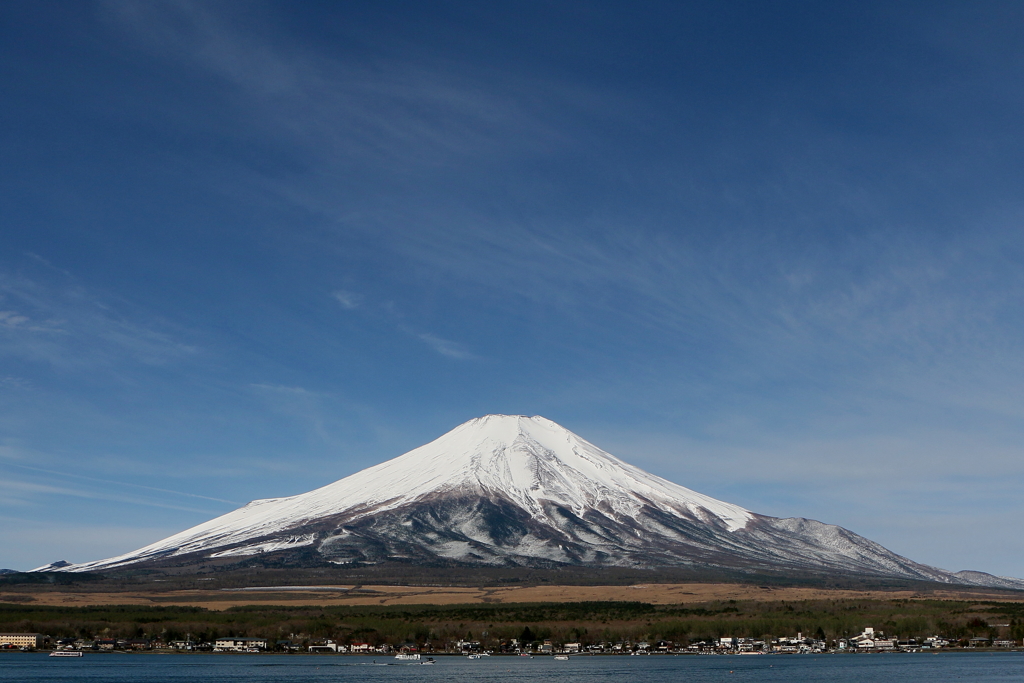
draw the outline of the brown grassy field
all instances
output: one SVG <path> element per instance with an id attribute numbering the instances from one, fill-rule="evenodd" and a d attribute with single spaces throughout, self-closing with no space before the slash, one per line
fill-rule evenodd
<path id="1" fill-rule="evenodd" d="M 139 605 L 190 606 L 218 610 L 245 605 L 318 606 L 491 604 L 600 601 L 635 601 L 658 605 L 687 605 L 729 600 L 751 600 L 760 602 L 863 599 L 880 600 L 916 599 L 945 600 L 995 600 L 1005 602 L 1024 602 L 1024 593 L 978 589 L 892 590 L 851 590 L 797 587 L 771 587 L 724 583 L 680 583 L 676 584 L 642 584 L 626 586 L 572 586 L 556 585 L 509 587 L 445 587 L 366 585 L 306 586 L 294 588 L 187 590 L 135 590 L 112 592 L 85 592 L 48 590 L 42 587 L 25 590 L 0 592 L 0 603 L 65 606 Z"/>

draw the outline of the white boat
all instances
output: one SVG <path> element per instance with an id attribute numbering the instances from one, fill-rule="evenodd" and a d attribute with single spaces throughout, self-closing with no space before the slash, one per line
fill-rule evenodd
<path id="1" fill-rule="evenodd" d="M 481 659 L 482 655 L 478 654 L 469 654 L 466 659 L 475 660 Z"/>
<path id="2" fill-rule="evenodd" d="M 554 660 L 563 661 L 567 661 L 571 658 L 567 655 L 563 654 L 558 654 L 554 656 Z"/>
<path id="3" fill-rule="evenodd" d="M 400 653 L 395 656 L 395 659 L 400 660 L 420 660 L 422 656 L 418 653 Z"/>
<path id="4" fill-rule="evenodd" d="M 50 653 L 48 657 L 82 657 L 83 655 L 82 651 L 62 650 L 58 650 Z"/>

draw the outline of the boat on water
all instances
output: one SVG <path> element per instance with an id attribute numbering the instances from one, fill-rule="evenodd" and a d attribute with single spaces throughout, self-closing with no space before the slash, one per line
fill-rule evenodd
<path id="1" fill-rule="evenodd" d="M 432 665 L 436 664 L 436 662 L 433 657 L 427 657 L 425 660 L 420 662 L 420 665 Z"/>
<path id="2" fill-rule="evenodd" d="M 421 659 L 421 655 L 418 653 L 400 653 L 395 656 L 395 659 L 400 660 L 412 660 L 416 661 Z"/>
<path id="3" fill-rule="evenodd" d="M 57 650 L 50 653 L 48 657 L 80 657 L 84 656 L 81 651 L 65 650 Z"/>
<path id="4" fill-rule="evenodd" d="M 558 655 L 554 655 L 554 660 L 563 661 L 567 661 L 570 659 L 569 655 L 561 654 L 556 654 Z"/>
<path id="5" fill-rule="evenodd" d="M 477 660 L 482 658 L 482 654 L 468 654 L 467 659 L 473 660 Z"/>

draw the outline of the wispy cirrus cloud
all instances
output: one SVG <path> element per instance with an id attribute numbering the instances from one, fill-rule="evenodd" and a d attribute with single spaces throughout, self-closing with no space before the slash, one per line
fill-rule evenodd
<path id="1" fill-rule="evenodd" d="M 264 38 L 278 33 L 273 25 L 256 22 L 241 31 L 228 13 L 204 3 L 186 2 L 139 4 L 112 0 L 102 4 L 104 19 L 137 48 L 224 80 L 247 104 L 246 124 L 274 132 L 267 138 L 275 144 L 285 141 L 296 151 L 301 151 L 303 163 L 331 175 L 356 159 L 363 173 L 404 172 L 411 168 L 430 171 L 461 161 L 486 162 L 513 153 L 519 156 L 547 155 L 582 134 L 552 121 L 547 106 L 554 99 L 565 109 L 609 112 L 614 105 L 574 83 L 470 63 L 457 64 L 423 55 L 379 55 L 370 63 L 335 58 L 311 49 L 301 40 L 276 40 L 273 48 Z M 267 189 L 313 211 L 339 216 L 338 205 L 320 195 L 322 187 L 307 180 L 297 184 L 268 183 Z M 353 28 L 352 43 L 386 42 L 386 37 Z M 479 88 L 480 81 L 491 83 L 491 87 Z"/>
<path id="2" fill-rule="evenodd" d="M 404 321 L 405 317 L 396 307 L 392 301 L 377 307 L 378 313 L 382 313 L 389 322 L 394 325 L 396 330 L 417 339 L 438 354 L 448 358 L 463 360 L 475 359 L 477 356 L 468 350 L 465 345 L 453 340 L 447 339 L 433 333 L 420 331 Z M 363 302 L 363 295 L 343 290 L 331 292 L 331 297 L 338 301 L 345 310 L 353 310 L 361 306 Z M 271 388 L 262 385 L 258 385 L 264 388 Z"/>
<path id="3" fill-rule="evenodd" d="M 80 284 L 68 273 L 44 266 L 34 277 L 14 273 L 0 266 L 0 343 L 0 356 L 7 355 L 29 360 L 44 361 L 56 367 L 118 366 L 128 359 L 147 365 L 160 365 L 194 356 L 199 348 L 180 339 L 181 332 L 168 322 L 145 312 L 127 301 L 93 292 Z"/>
<path id="4" fill-rule="evenodd" d="M 11 328 L 21 327 L 30 320 L 27 317 L 19 314 L 14 311 L 4 311 L 0 310 L 0 326 Z"/>
<path id="5" fill-rule="evenodd" d="M 121 487 L 128 487 L 183 497 L 199 499 L 235 505 L 241 505 L 238 502 L 215 497 L 139 484 L 121 481 L 100 478 L 63 471 L 43 468 L 16 463 L 6 462 L 5 466 L 11 466 L 34 472 L 42 473 L 52 477 L 67 478 Z"/>
<path id="6" fill-rule="evenodd" d="M 0 388 L 13 390 L 14 389 L 25 389 L 31 387 L 31 381 L 25 378 L 14 376 L 8 376 L 4 377 L 0 377 Z"/>
<path id="7" fill-rule="evenodd" d="M 69 496 L 85 499 L 167 509 L 209 515 L 223 514 L 223 510 L 198 509 L 137 496 L 121 495 L 114 493 L 61 486 L 8 478 L 0 481 L 0 490 L 4 490 L 5 504 L 9 505 L 13 502 L 19 500 L 24 504 L 41 504 L 40 497 Z"/>
<path id="8" fill-rule="evenodd" d="M 337 301 L 345 310 L 353 310 L 359 307 L 363 300 L 363 296 L 357 293 L 345 290 L 336 290 L 331 293 L 331 297 Z"/>
<path id="9" fill-rule="evenodd" d="M 437 353 L 443 356 L 450 358 L 463 360 L 475 358 L 474 354 L 468 351 L 463 345 L 456 342 L 439 337 L 431 333 L 421 333 L 416 336 L 430 348 Z"/>

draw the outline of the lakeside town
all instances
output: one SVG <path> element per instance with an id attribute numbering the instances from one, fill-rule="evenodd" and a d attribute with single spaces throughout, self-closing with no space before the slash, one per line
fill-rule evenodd
<path id="1" fill-rule="evenodd" d="M 145 651 L 231 653 L 294 653 L 380 655 L 537 655 L 733 655 L 918 652 L 957 649 L 961 650 L 982 649 L 1022 650 L 1024 645 L 1018 640 L 980 637 L 957 639 L 936 635 L 920 639 L 891 637 L 868 626 L 856 636 L 831 640 L 803 634 L 762 639 L 726 637 L 687 643 L 664 641 L 572 642 L 560 643 L 548 639 L 527 641 L 515 638 L 498 642 L 495 647 L 487 648 L 478 640 L 462 640 L 440 643 L 373 644 L 365 642 L 340 643 L 330 639 L 313 639 L 294 636 L 290 639 L 227 636 L 210 641 L 192 640 L 86 638 L 54 638 L 38 633 L 0 633 L 0 651 L 102 652 L 141 652 Z"/>

